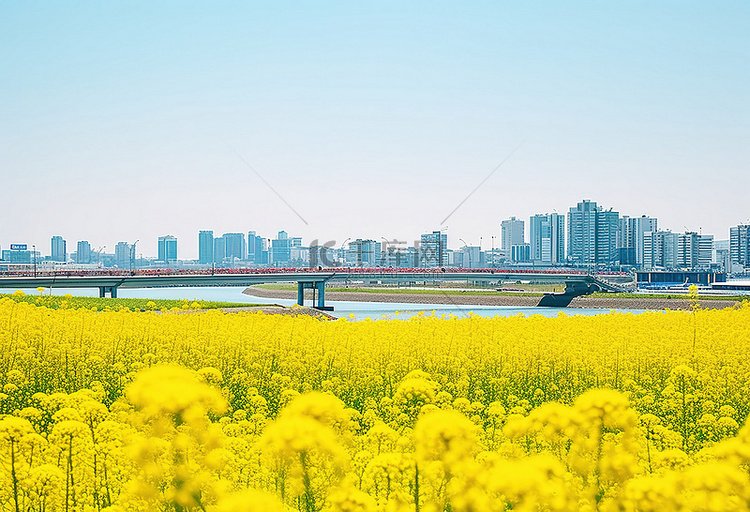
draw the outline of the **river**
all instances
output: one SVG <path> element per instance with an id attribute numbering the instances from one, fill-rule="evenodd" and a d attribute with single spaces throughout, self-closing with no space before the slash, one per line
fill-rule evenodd
<path id="1" fill-rule="evenodd" d="M 394 318 L 405 319 L 418 314 L 451 315 L 462 318 L 472 314 L 485 317 L 522 315 L 527 316 L 538 314 L 548 317 L 554 317 L 563 312 L 568 315 L 593 315 L 610 313 L 610 309 L 560 308 L 536 307 L 509 307 L 445 304 L 386 303 L 370 302 L 338 301 L 326 301 L 327 305 L 334 307 L 334 311 L 328 313 L 336 317 L 353 318 L 354 320 Z M 266 298 L 244 295 L 242 287 L 174 287 L 176 288 L 118 289 L 118 298 L 172 299 L 182 299 L 255 304 L 278 304 L 291 307 L 295 300 Z M 98 297 L 98 289 L 75 288 L 77 289 L 56 288 L 51 290 L 52 295 L 66 295 Z M 646 310 L 629 309 L 614 311 L 640 313 Z M 32 289 L 23 292 L 33 295 L 40 293 Z M 49 294 L 51 289 L 45 289 L 45 294 Z"/>

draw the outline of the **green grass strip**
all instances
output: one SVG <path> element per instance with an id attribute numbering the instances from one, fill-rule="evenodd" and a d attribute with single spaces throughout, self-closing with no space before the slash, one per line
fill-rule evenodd
<path id="1" fill-rule="evenodd" d="M 438 295 L 477 296 L 500 296 L 523 297 L 542 296 L 546 292 L 540 291 L 516 292 L 499 292 L 495 290 L 484 289 L 468 290 L 437 289 L 385 288 L 326 287 L 326 292 L 333 292 L 375 294 L 383 294 Z M 687 294 L 659 294 L 613 293 L 597 292 L 587 296 L 592 298 L 625 299 L 688 299 Z M 699 301 L 713 300 L 741 301 L 748 300 L 748 296 L 736 295 L 699 295 Z M 264 289 L 282 291 L 296 291 L 297 286 L 292 284 L 265 284 L 254 286 Z"/>
<path id="2" fill-rule="evenodd" d="M 258 306 L 258 304 L 209 301 L 196 300 L 123 298 L 78 297 L 69 295 L 60 296 L 56 295 L 25 295 L 17 292 L 13 294 L 0 294 L 0 298 L 9 298 L 17 302 L 24 302 L 53 309 L 65 308 L 72 309 L 77 309 L 81 308 L 103 310 L 115 310 L 127 309 L 131 311 L 166 310 L 175 310 L 216 309 L 221 308 Z"/>

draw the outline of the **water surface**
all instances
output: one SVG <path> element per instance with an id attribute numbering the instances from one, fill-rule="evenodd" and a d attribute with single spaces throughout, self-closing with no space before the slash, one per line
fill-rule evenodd
<path id="1" fill-rule="evenodd" d="M 522 315 L 528 316 L 537 314 L 552 318 L 563 312 L 567 315 L 593 315 L 610 313 L 610 309 L 493 306 L 446 304 L 382 303 L 376 302 L 326 301 L 327 305 L 335 307 L 329 314 L 337 317 L 352 318 L 356 320 L 393 318 L 406 319 L 418 314 L 434 314 L 440 316 L 450 315 L 461 318 L 468 317 L 472 314 L 485 317 Z M 254 304 L 275 304 L 290 306 L 297 302 L 292 299 L 275 299 L 244 295 L 242 287 L 176 287 L 170 288 L 118 289 L 118 298 L 173 299 L 181 300 L 214 301 Z M 76 288 L 45 289 L 45 294 L 60 295 L 70 294 L 76 296 L 98 297 L 98 289 Z M 646 310 L 630 309 L 613 311 L 639 313 Z M 34 289 L 23 290 L 27 295 L 35 295 L 39 293 Z M 312 304 L 309 299 L 306 304 Z"/>

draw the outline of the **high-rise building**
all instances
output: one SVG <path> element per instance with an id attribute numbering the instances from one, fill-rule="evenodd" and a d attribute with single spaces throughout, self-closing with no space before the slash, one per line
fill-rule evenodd
<path id="1" fill-rule="evenodd" d="M 530 260 L 543 264 L 551 265 L 560 264 L 565 261 L 565 216 L 557 213 L 550 214 L 538 214 L 530 217 L 529 230 L 530 244 Z"/>
<path id="2" fill-rule="evenodd" d="M 247 241 L 248 261 L 258 264 L 263 264 L 268 262 L 264 260 L 264 239 L 261 237 L 256 235 L 256 231 L 248 231 Z"/>
<path id="3" fill-rule="evenodd" d="M 669 269 L 678 268 L 679 238 L 678 234 L 668 231 L 652 231 L 644 233 L 644 257 L 643 268 L 649 270 L 658 268 Z"/>
<path id="4" fill-rule="evenodd" d="M 678 233 L 678 242 L 677 265 L 678 268 L 687 269 L 698 268 L 699 250 L 699 237 L 697 233 L 693 232 Z"/>
<path id="5" fill-rule="evenodd" d="M 2 256 L 0 259 L 6 263 L 12 263 L 29 264 L 38 260 L 39 256 L 39 251 L 28 250 L 27 244 L 11 244 L 9 249 L 1 251 Z"/>
<path id="6" fill-rule="evenodd" d="M 91 263 L 91 247 L 89 241 L 78 241 L 77 245 L 76 258 L 76 263 L 83 264 L 87 264 Z"/>
<path id="7" fill-rule="evenodd" d="M 511 246 L 511 261 L 515 263 L 526 262 L 531 261 L 530 254 L 530 244 L 524 243 L 522 244 L 518 244 Z"/>
<path id="8" fill-rule="evenodd" d="M 51 240 L 51 260 L 57 262 L 65 262 L 67 259 L 66 241 L 60 236 L 53 236 Z"/>
<path id="9" fill-rule="evenodd" d="M 619 220 L 617 235 L 617 242 L 618 262 L 622 265 L 636 265 L 635 242 L 631 228 L 633 224 L 629 221 L 633 220 L 628 216 L 622 216 Z"/>
<path id="10" fill-rule="evenodd" d="M 619 213 L 610 209 L 605 211 L 594 202 L 585 199 L 575 207 L 571 207 L 568 214 L 568 257 L 572 263 L 579 265 L 588 265 L 592 264 L 607 265 L 614 263 L 618 259 L 617 244 L 617 236 L 619 228 Z"/>
<path id="11" fill-rule="evenodd" d="M 214 238 L 213 253 L 214 262 L 218 264 L 223 263 L 226 256 L 226 239 L 223 237 Z"/>
<path id="12" fill-rule="evenodd" d="M 302 245 L 302 237 L 296 237 L 291 239 L 290 252 L 290 265 L 296 267 L 304 267 L 309 265 L 310 261 L 310 248 Z"/>
<path id="13" fill-rule="evenodd" d="M 517 217 L 512 217 L 509 219 L 501 221 L 501 249 L 510 253 L 511 247 L 514 245 L 519 245 L 525 243 L 524 226 L 524 221 L 516 218 Z"/>
<path id="14" fill-rule="evenodd" d="M 649 217 L 645 216 L 633 218 L 626 216 L 621 217 L 619 221 L 619 227 L 617 235 L 617 249 L 619 261 L 621 265 L 632 265 L 640 268 L 643 266 L 644 240 L 644 233 L 651 231 L 657 231 L 657 219 Z"/>
<path id="15" fill-rule="evenodd" d="M 644 237 L 646 232 L 658 230 L 658 220 L 655 218 L 644 216 L 629 219 L 629 221 L 631 236 L 635 249 L 635 265 L 640 267 L 643 265 L 644 255 Z"/>
<path id="16" fill-rule="evenodd" d="M 597 208 L 596 203 L 588 200 L 579 203 L 575 208 L 571 207 L 568 214 L 568 258 L 575 264 L 579 264 L 584 265 L 596 262 L 596 252 L 595 247 L 597 222 Z"/>
<path id="17" fill-rule="evenodd" d="M 284 266 L 289 264 L 291 257 L 291 247 L 292 239 L 289 238 L 287 232 L 281 231 L 277 234 L 277 238 L 271 241 L 271 263 L 275 266 Z"/>
<path id="18" fill-rule="evenodd" d="M 158 236 L 158 260 L 167 263 L 177 263 L 177 238 L 172 235 Z"/>
<path id="19" fill-rule="evenodd" d="M 302 237 L 292 237 L 291 239 L 286 231 L 280 231 L 275 239 L 271 240 L 271 246 L 269 253 L 270 263 L 277 267 L 288 266 L 292 264 L 301 264 L 300 256 L 302 249 Z M 294 257 L 292 257 L 292 248 L 299 249 L 294 252 Z M 308 255 L 304 257 L 309 259 L 309 250 Z"/>
<path id="20" fill-rule="evenodd" d="M 210 264 L 214 262 L 214 238 L 212 230 L 199 231 L 198 239 L 199 251 L 199 263 L 204 264 Z"/>
<path id="21" fill-rule="evenodd" d="M 334 246 L 334 242 L 330 241 L 322 244 L 316 239 L 311 241 L 310 245 L 307 248 L 308 258 L 308 262 L 311 267 L 326 267 L 337 266 L 338 256 L 337 258 L 338 252 Z"/>
<path id="22" fill-rule="evenodd" d="M 730 228 L 729 251 L 731 262 L 741 265 L 744 267 L 750 266 L 750 224 L 743 224 Z"/>
<path id="23" fill-rule="evenodd" d="M 698 237 L 697 233 L 691 232 L 677 234 L 678 242 L 676 268 L 689 269 L 697 266 L 699 248 L 698 245 Z"/>
<path id="24" fill-rule="evenodd" d="M 698 268 L 703 268 L 705 269 L 710 268 L 713 261 L 714 243 L 714 235 L 698 234 L 698 245 L 699 247 L 697 264 Z"/>
<path id="25" fill-rule="evenodd" d="M 605 211 L 598 211 L 597 216 L 596 247 L 596 263 L 601 264 L 610 264 L 616 262 L 618 258 L 617 247 L 617 233 L 619 226 L 619 213 L 610 209 Z"/>
<path id="26" fill-rule="evenodd" d="M 391 241 L 384 239 L 380 244 L 380 253 L 377 261 L 380 266 L 387 267 L 401 268 L 411 266 L 412 261 L 411 258 L 412 256 L 409 251 L 409 248 L 405 247 L 406 242 L 401 242 L 395 239 Z"/>
<path id="27" fill-rule="evenodd" d="M 236 259 L 242 261 L 247 260 L 247 250 L 245 237 L 243 233 L 226 233 L 222 236 L 225 240 L 225 257 L 233 261 Z"/>
<path id="28" fill-rule="evenodd" d="M 726 240 L 714 240 L 714 252 L 715 254 L 713 262 L 717 264 L 720 269 L 725 272 L 731 272 L 730 243 L 728 239 Z"/>
<path id="29" fill-rule="evenodd" d="M 131 245 L 126 242 L 118 242 L 115 247 L 115 264 L 118 268 L 123 269 L 130 269 L 133 264 L 132 257 Z"/>
<path id="30" fill-rule="evenodd" d="M 420 266 L 430 268 L 446 266 L 448 262 L 447 251 L 447 235 L 439 231 L 433 231 L 432 233 L 422 234 L 420 238 Z"/>
<path id="31" fill-rule="evenodd" d="M 356 239 L 348 244 L 348 248 L 345 256 L 347 264 L 358 267 L 372 267 L 376 265 L 380 258 L 380 244 L 374 240 L 370 240 Z"/>
<path id="32" fill-rule="evenodd" d="M 480 268 L 482 264 L 482 252 L 480 246 L 464 246 L 461 250 L 460 257 L 461 263 L 461 267 L 466 268 Z"/>
<path id="33" fill-rule="evenodd" d="M 678 268 L 693 269 L 706 269 L 710 267 L 713 255 L 713 235 L 704 235 L 693 232 L 687 232 L 678 235 L 678 244 L 676 265 Z"/>

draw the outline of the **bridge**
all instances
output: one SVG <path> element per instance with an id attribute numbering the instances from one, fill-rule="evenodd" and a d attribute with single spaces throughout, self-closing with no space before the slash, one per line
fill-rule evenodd
<path id="1" fill-rule="evenodd" d="M 128 273 L 120 271 L 68 272 L 63 271 L 20 275 L 0 274 L 0 288 L 98 288 L 100 297 L 117 297 L 117 289 L 184 287 L 245 287 L 260 284 L 297 282 L 297 303 L 304 306 L 305 290 L 313 289 L 313 307 L 322 310 L 333 310 L 325 302 L 325 288 L 327 282 L 375 281 L 383 283 L 402 283 L 458 281 L 481 283 L 488 285 L 505 281 L 532 280 L 539 283 L 565 284 L 565 292 L 544 294 L 539 306 L 566 307 L 574 297 L 589 294 L 595 291 L 615 292 L 624 291 L 623 287 L 585 273 L 543 272 L 491 269 L 468 270 L 460 269 L 411 269 L 404 271 L 393 269 L 364 269 L 339 268 L 322 270 L 309 270 L 301 269 L 222 271 L 213 272 L 209 270 L 196 272 L 166 271 L 160 272 L 140 271 Z"/>

